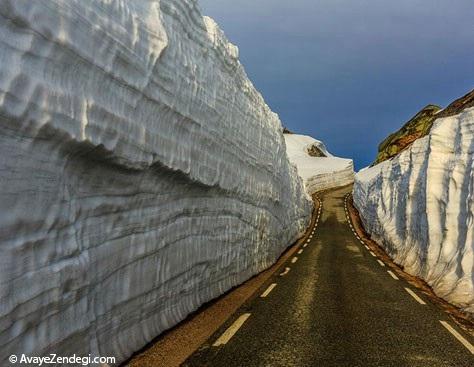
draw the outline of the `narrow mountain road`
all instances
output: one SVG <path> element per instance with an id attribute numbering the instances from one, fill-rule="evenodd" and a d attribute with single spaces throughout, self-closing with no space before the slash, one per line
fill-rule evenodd
<path id="1" fill-rule="evenodd" d="M 185 366 L 351 366 L 394 366 L 399 367 L 430 366 L 451 366 L 455 367 L 474 366 L 473 341 L 471 337 L 460 330 L 441 309 L 433 304 L 414 288 L 388 271 L 387 267 L 370 252 L 351 230 L 344 210 L 344 198 L 351 188 L 344 188 L 327 192 L 322 197 L 322 212 L 312 239 L 271 278 L 254 297 L 250 298 L 198 351 L 185 362 Z"/>

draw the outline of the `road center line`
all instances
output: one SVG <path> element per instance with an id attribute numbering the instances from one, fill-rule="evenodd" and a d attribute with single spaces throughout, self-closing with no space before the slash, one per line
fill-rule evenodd
<path id="1" fill-rule="evenodd" d="M 296 256 L 292 258 L 291 263 L 296 263 L 296 262 L 298 259 Z"/>
<path id="2" fill-rule="evenodd" d="M 214 343 L 213 346 L 216 347 L 221 345 L 225 345 L 231 339 L 244 323 L 250 316 L 252 314 L 248 313 L 244 313 L 236 320 L 234 322 Z"/>
<path id="3" fill-rule="evenodd" d="M 474 346 L 459 333 L 448 323 L 445 321 L 440 320 L 440 323 L 460 342 L 472 353 L 470 354 L 474 354 Z"/>
<path id="4" fill-rule="evenodd" d="M 392 271 L 389 270 L 387 271 L 392 278 L 396 280 L 400 280 L 399 279 Z"/>
<path id="5" fill-rule="evenodd" d="M 379 259 L 377 259 L 377 261 L 380 265 L 380 266 L 384 267 L 386 265 Z"/>
<path id="6" fill-rule="evenodd" d="M 305 243 L 303 246 L 304 248 L 307 247 L 308 243 Z"/>
<path id="7" fill-rule="evenodd" d="M 301 254 L 303 251 L 303 249 L 299 249 L 301 250 L 298 250 L 297 254 Z"/>
<path id="8" fill-rule="evenodd" d="M 413 291 L 409 288 L 405 287 L 405 289 L 416 301 L 422 305 L 426 305 L 426 303 Z"/>
<path id="9" fill-rule="evenodd" d="M 260 296 L 262 298 L 263 298 L 267 297 L 270 293 L 277 285 L 276 283 L 272 283 Z"/>
<path id="10" fill-rule="evenodd" d="M 366 245 L 364 243 L 364 247 L 368 250 L 370 250 L 370 248 Z"/>
<path id="11" fill-rule="evenodd" d="M 376 257 L 375 253 L 371 251 L 369 251 L 372 256 L 375 257 Z"/>
<path id="12" fill-rule="evenodd" d="M 281 274 L 280 272 L 280 276 L 284 276 L 288 274 L 290 270 L 290 269 L 289 267 L 285 267 L 285 269 Z"/>

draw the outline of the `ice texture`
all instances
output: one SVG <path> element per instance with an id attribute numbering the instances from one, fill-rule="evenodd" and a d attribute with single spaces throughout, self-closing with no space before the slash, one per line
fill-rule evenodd
<path id="1" fill-rule="evenodd" d="M 238 48 L 229 43 L 214 21 L 201 15 L 195 0 L 87 0 L 0 0 L 0 361 L 3 365 L 10 354 L 44 355 L 48 354 L 114 356 L 119 363 L 205 303 L 273 264 L 286 247 L 296 240 L 308 226 L 312 207 L 294 167 L 288 162 L 281 123 L 248 79 L 238 59 Z"/>
<path id="2" fill-rule="evenodd" d="M 311 195 L 319 191 L 331 188 L 348 185 L 354 182 L 353 160 L 349 159 L 335 157 L 330 153 L 322 142 L 306 135 L 290 134 L 284 134 L 288 155 L 291 162 L 297 167 L 298 173 L 303 179 L 307 193 Z M 314 147 L 315 147 L 327 157 L 317 157 L 311 156 L 307 153 Z"/>
<path id="3" fill-rule="evenodd" d="M 474 217 L 474 108 L 469 108 L 456 115 L 436 120 L 429 135 L 414 142 L 412 146 L 394 158 L 360 172 L 356 176 L 354 188 L 354 203 L 360 213 L 363 223 L 374 239 L 384 247 L 390 256 L 408 272 L 424 279 L 439 296 L 470 312 L 474 312 Z"/>

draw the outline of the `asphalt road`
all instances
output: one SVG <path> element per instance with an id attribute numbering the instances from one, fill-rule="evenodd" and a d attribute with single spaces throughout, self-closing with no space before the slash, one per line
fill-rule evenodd
<path id="1" fill-rule="evenodd" d="M 184 366 L 339 366 L 394 366 L 398 367 L 435 366 L 474 367 L 474 353 L 468 349 L 474 342 L 472 337 L 462 332 L 438 306 L 434 305 L 415 288 L 402 280 L 393 278 L 375 256 L 370 253 L 351 231 L 344 209 L 344 197 L 350 188 L 330 191 L 322 196 L 322 212 L 313 237 L 301 253 L 292 258 L 211 337 L 200 349 L 185 362 Z M 465 339 L 463 343 L 452 332 Z"/>

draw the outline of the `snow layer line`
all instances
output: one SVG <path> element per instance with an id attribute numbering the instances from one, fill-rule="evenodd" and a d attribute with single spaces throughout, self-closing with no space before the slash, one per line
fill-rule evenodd
<path id="1" fill-rule="evenodd" d="M 5 361 L 10 354 L 43 355 L 47 354 L 113 356 L 120 362 L 165 330 L 175 325 L 198 307 L 273 264 L 285 248 L 300 236 L 309 224 L 311 205 L 294 167 L 288 162 L 281 124 L 248 79 L 238 59 L 238 51 L 210 18 L 202 17 L 194 0 L 127 1 L 123 0 L 53 0 L 19 1 L 0 0 L 0 227 L 0 361 Z"/>
<path id="2" fill-rule="evenodd" d="M 437 119 L 429 135 L 414 142 L 412 146 L 394 158 L 360 172 L 356 176 L 354 188 L 354 203 L 359 211 L 365 227 L 376 241 L 383 245 L 391 257 L 407 271 L 426 280 L 438 295 L 470 312 L 474 312 L 474 133 L 474 108 L 469 108 L 456 115 Z"/>

